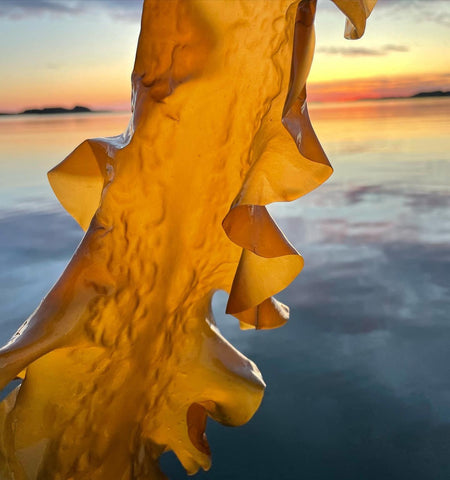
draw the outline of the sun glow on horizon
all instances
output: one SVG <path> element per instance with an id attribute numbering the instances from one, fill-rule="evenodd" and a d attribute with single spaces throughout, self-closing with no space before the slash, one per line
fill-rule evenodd
<path id="1" fill-rule="evenodd" d="M 97 10 L 91 12 L 86 2 L 80 14 L 52 14 L 47 11 L 23 13 L 22 17 L 5 16 L 0 8 L 0 53 L 3 65 L 0 80 L 0 112 L 18 112 L 26 109 L 56 106 L 71 108 L 76 105 L 83 105 L 95 110 L 115 110 L 130 111 L 130 75 L 139 28 L 138 17 L 125 19 L 112 16 L 105 2 L 103 14 Z M 364 37 L 356 42 L 344 40 L 342 15 L 331 2 L 320 4 L 317 12 L 316 53 L 310 75 L 308 96 L 311 101 L 342 101 L 395 96 L 409 96 L 420 91 L 449 90 L 450 55 L 448 39 L 448 26 L 437 18 L 438 10 L 448 8 L 449 4 L 438 0 L 433 1 L 436 14 L 423 13 L 418 32 L 418 8 L 395 1 L 379 0 L 370 20 Z"/>

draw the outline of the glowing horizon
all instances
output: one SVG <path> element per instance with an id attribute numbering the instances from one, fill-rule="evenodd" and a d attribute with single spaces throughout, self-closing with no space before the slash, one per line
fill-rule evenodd
<path id="1" fill-rule="evenodd" d="M 0 77 L 0 112 L 18 112 L 28 109 L 55 106 L 69 108 L 80 105 L 96 110 L 130 111 L 130 74 L 139 28 L 140 0 L 118 0 L 110 4 L 96 0 L 84 3 L 65 0 L 28 3 L 22 0 L 12 3 L 0 4 L 0 54 L 3 60 L 2 73 Z M 310 101 L 345 101 L 379 97 L 409 96 L 422 91 L 448 90 L 450 66 L 450 47 L 448 43 L 448 28 L 449 4 L 441 0 L 428 0 L 428 5 L 434 8 L 426 10 L 422 1 L 406 4 L 401 0 L 379 0 L 363 39 L 357 43 L 343 39 L 343 17 L 332 3 L 325 4 L 317 17 L 316 53 L 310 76 L 308 95 Z"/>
<path id="2" fill-rule="evenodd" d="M 308 89 L 308 98 L 310 102 L 341 102 L 394 97 L 409 97 L 421 92 L 448 91 L 448 75 L 424 75 L 423 77 L 413 76 L 400 76 L 393 78 L 384 77 L 374 78 L 365 78 L 324 82 L 311 82 Z M 130 84 L 125 87 L 121 86 L 115 91 L 100 91 L 96 88 L 92 88 L 85 92 L 81 90 L 79 95 L 74 98 L 64 97 L 59 97 L 51 92 L 43 92 L 38 98 L 30 96 L 28 101 L 22 96 L 12 96 L 10 103 L 2 102 L 1 113 L 17 113 L 30 109 L 40 109 L 50 107 L 59 107 L 71 109 L 77 106 L 83 106 L 95 110 L 99 110 L 124 112 L 130 110 L 130 102 L 129 98 Z"/>

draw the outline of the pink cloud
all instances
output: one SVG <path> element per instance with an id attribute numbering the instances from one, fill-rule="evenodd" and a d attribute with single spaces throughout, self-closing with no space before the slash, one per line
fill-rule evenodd
<path id="1" fill-rule="evenodd" d="M 342 80 L 331 82 L 310 83 L 308 87 L 308 97 L 310 101 L 343 101 L 370 98 L 409 96 L 423 91 L 448 90 L 450 74 L 436 74 L 414 75 L 391 77 L 375 77 L 368 79 Z"/>

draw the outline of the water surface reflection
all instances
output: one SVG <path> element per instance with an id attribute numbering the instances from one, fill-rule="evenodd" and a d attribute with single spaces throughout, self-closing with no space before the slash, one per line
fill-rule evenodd
<path id="1" fill-rule="evenodd" d="M 448 99 L 357 103 L 346 105 L 322 105 L 311 108 L 313 121 L 336 170 L 331 180 L 317 191 L 293 203 L 270 207 L 288 237 L 305 256 L 305 270 L 278 298 L 291 306 L 291 320 L 284 328 L 268 332 L 240 332 L 234 320 L 222 314 L 226 300 L 225 294 L 216 295 L 215 308 L 220 326 L 231 342 L 258 364 L 269 387 L 259 413 L 248 425 L 234 430 L 211 423 L 207 431 L 213 452 L 213 470 L 197 477 L 218 480 L 258 479 L 377 480 L 382 479 L 437 480 L 450 478 L 450 318 L 449 274 L 450 254 Z M 121 132 L 109 117 L 105 125 L 72 122 L 67 139 L 49 145 L 55 125 L 21 126 L 16 137 L 25 139 L 17 149 L 13 141 L 0 153 L 3 174 L 0 193 L 0 280 L 1 338 L 3 342 L 32 310 L 58 276 L 82 235 L 77 226 L 57 205 L 46 186 L 44 171 L 59 161 L 83 138 Z M 188 478 L 170 453 L 161 462 L 173 480 Z M 64 133 L 64 124 L 57 126 L 58 136 Z"/>

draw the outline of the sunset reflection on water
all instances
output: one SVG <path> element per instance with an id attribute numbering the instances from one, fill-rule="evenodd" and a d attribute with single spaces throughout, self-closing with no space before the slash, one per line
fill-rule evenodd
<path id="1" fill-rule="evenodd" d="M 223 314 L 226 296 L 219 292 L 214 301 L 219 326 L 234 345 L 258 364 L 269 387 L 260 410 L 250 424 L 233 431 L 211 424 L 207 434 L 214 451 L 213 480 L 264 479 L 446 479 L 450 477 L 450 375 L 450 325 L 449 316 L 450 218 L 449 99 L 424 99 L 357 102 L 350 104 L 313 104 L 309 110 L 318 135 L 336 171 L 331 179 L 319 189 L 293 203 L 274 205 L 270 209 L 287 235 L 305 257 L 305 269 L 294 283 L 277 297 L 291 307 L 291 319 L 285 327 L 274 331 L 240 332 L 235 320 Z M 0 117 L 0 265 L 0 339 L 3 344 L 35 307 L 60 274 L 83 233 L 58 204 L 47 183 L 45 172 L 65 157 L 82 139 L 121 133 L 128 122 L 127 114 L 99 114 L 91 115 L 43 117 Z M 161 462 L 173 480 L 187 477 L 170 453 Z M 200 473 L 197 478 L 208 478 L 208 473 Z"/>

